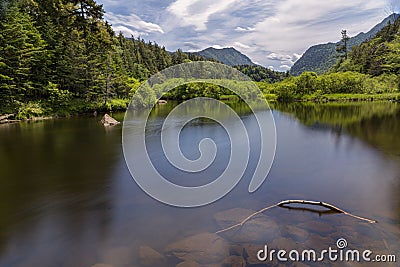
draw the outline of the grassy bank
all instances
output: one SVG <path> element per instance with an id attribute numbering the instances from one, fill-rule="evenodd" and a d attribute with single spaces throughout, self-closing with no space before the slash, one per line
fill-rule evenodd
<path id="1" fill-rule="evenodd" d="M 91 114 L 95 112 L 108 112 L 125 111 L 129 103 L 130 99 L 113 99 L 104 104 L 104 101 L 85 101 L 81 99 L 74 99 L 64 103 L 51 103 L 44 101 L 31 101 L 27 103 L 18 103 L 13 107 L 3 107 L 0 114 L 16 114 L 11 119 L 20 120 L 26 120 L 38 118 L 67 117 L 83 114 Z M 373 101 L 400 101 L 400 93 L 383 93 L 379 94 L 309 94 L 296 99 L 291 99 L 291 101 L 300 102 L 350 102 Z M 280 101 L 277 94 L 269 93 L 263 96 L 270 102 L 286 102 L 284 101 Z M 241 100 L 236 96 L 227 95 L 219 98 L 221 101 L 230 102 L 237 102 Z"/>
<path id="2" fill-rule="evenodd" d="M 307 95 L 303 96 L 300 100 L 302 101 L 325 102 L 340 102 L 363 101 L 400 101 L 400 93 L 393 93 L 371 94 L 359 94 L 355 93 L 357 94 L 329 94 L 315 95 L 317 94 Z"/>
<path id="3" fill-rule="evenodd" d="M 317 94 L 305 95 L 301 97 L 292 100 L 289 102 L 345 102 L 368 101 L 393 101 L 400 102 L 400 93 L 383 93 L 381 94 Z M 266 99 L 271 102 L 278 101 L 278 95 L 274 94 L 264 94 Z M 284 100 L 279 102 L 285 102 Z"/>
<path id="4" fill-rule="evenodd" d="M 19 120 L 26 120 L 38 118 L 61 117 L 67 117 L 82 114 L 91 114 L 95 112 L 102 112 L 125 111 L 127 106 L 129 103 L 129 99 L 113 99 L 106 102 L 102 101 L 85 101 L 81 99 L 74 99 L 67 102 L 59 103 L 50 103 L 47 101 L 30 101 L 26 103 L 17 102 L 12 106 L 2 108 L 0 114 L 15 114 L 12 119 Z"/>

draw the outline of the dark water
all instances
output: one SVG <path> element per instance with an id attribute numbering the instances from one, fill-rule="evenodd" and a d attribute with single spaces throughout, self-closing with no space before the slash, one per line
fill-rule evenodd
<path id="1" fill-rule="evenodd" d="M 372 249 L 376 254 L 395 254 L 400 261 L 400 105 L 392 103 L 322 104 L 273 104 L 278 137 L 276 156 L 272 169 L 265 183 L 252 195 L 247 190 L 257 156 L 251 154 L 248 170 L 238 185 L 223 199 L 204 207 L 188 209 L 171 207 L 160 203 L 143 193 L 130 176 L 123 157 L 121 141 L 121 125 L 106 129 L 98 122 L 100 118 L 84 117 L 7 125 L 0 125 L 0 266 L 91 266 L 99 262 L 116 266 L 140 266 L 139 246 L 147 245 L 162 253 L 167 245 L 183 238 L 205 232 L 214 232 L 222 228 L 214 220 L 215 213 L 234 208 L 257 210 L 285 199 L 306 199 L 328 202 L 360 216 L 378 220 L 378 224 L 371 224 L 340 214 L 322 214 L 308 211 L 274 208 L 264 213 L 271 221 L 276 222 L 276 233 L 253 242 L 230 241 L 231 246 L 274 244 L 283 248 L 312 248 L 321 250 L 333 245 L 339 237 L 345 238 L 352 249 Z M 156 159 L 155 164 L 175 182 L 190 185 L 198 185 L 212 180 L 211 173 L 219 174 L 227 164 L 230 146 L 225 132 L 218 124 L 205 120 L 198 120 L 183 129 L 180 142 L 183 152 L 196 159 L 198 141 L 207 136 L 218 141 L 218 154 L 210 173 L 193 181 L 174 174 L 164 162 L 157 129 L 150 130 L 148 148 Z M 237 104 L 235 108 L 250 131 L 255 121 L 244 105 Z M 172 105 L 158 106 L 151 117 L 155 125 L 167 115 Z M 353 266 L 353 263 L 340 263 L 326 262 L 310 264 L 317 266 Z M 255 152 L 259 141 L 256 137 L 251 144 Z M 113 114 L 121 122 L 124 114 Z M 168 261 L 173 267 L 179 261 Z M 242 256 L 250 262 L 248 254 Z M 222 234 L 229 241 L 229 236 Z"/>

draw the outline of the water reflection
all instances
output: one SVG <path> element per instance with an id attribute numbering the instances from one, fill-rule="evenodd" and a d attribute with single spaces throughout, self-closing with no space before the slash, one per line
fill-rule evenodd
<path id="1" fill-rule="evenodd" d="M 277 103 L 272 106 L 280 111 L 293 116 L 303 124 L 318 130 L 327 130 L 336 133 L 338 137 L 337 142 L 341 140 L 339 136 L 344 132 L 348 135 L 362 141 L 367 145 L 380 152 L 388 158 L 386 163 L 392 166 L 389 167 L 399 171 L 400 151 L 400 106 L 398 103 L 386 102 L 368 103 L 335 103 L 327 104 L 305 103 L 297 103 L 287 104 Z M 400 187 L 400 177 L 398 176 L 393 178 L 390 190 L 392 193 L 393 198 L 387 201 L 389 205 L 388 209 L 393 209 L 397 211 L 396 216 L 400 220 L 400 195 L 396 193 Z M 390 163 L 389 159 L 395 161 Z M 377 177 L 381 177 L 378 173 Z"/>
<path id="2" fill-rule="evenodd" d="M 398 253 L 400 236 L 400 203 L 399 136 L 399 106 L 392 103 L 309 105 L 295 103 L 290 105 L 274 105 L 274 113 L 278 136 L 277 154 L 270 175 L 260 189 L 253 194 L 248 194 L 247 189 L 257 158 L 256 153 L 250 155 L 250 163 L 244 177 L 235 189 L 220 201 L 201 208 L 183 209 L 163 205 L 144 194 L 133 181 L 125 165 L 121 149 L 121 125 L 106 130 L 98 122 L 100 118 L 76 118 L 1 126 L 0 135 L 0 266 L 91 266 L 97 263 L 104 263 L 116 266 L 140 266 L 148 246 L 164 255 L 176 255 L 168 259 L 167 266 L 173 266 L 182 261 L 174 252 L 183 240 L 207 243 L 213 233 L 247 214 L 285 199 L 307 199 L 324 201 L 363 216 L 379 220 L 378 225 L 367 224 L 339 214 L 321 214 L 312 212 L 277 208 L 267 212 L 237 232 L 221 235 L 224 240 L 219 248 L 224 251 L 218 264 L 229 258 L 244 261 L 249 265 L 257 264 L 254 251 L 266 243 L 277 248 L 312 248 L 321 249 L 334 245 L 338 237 L 344 237 L 353 248 L 372 249 L 377 253 Z M 207 135 L 218 141 L 220 158 L 214 167 L 216 172 L 226 166 L 228 152 L 227 137 L 217 124 L 206 120 L 198 120 L 183 130 L 180 141 L 186 154 L 196 157 L 198 140 Z M 159 127 L 174 103 L 154 109 L 149 128 L 150 147 L 154 156 L 164 157 L 159 145 Z M 249 130 L 255 121 L 246 106 L 234 104 Z M 183 177 L 171 173 L 171 179 L 177 182 L 191 182 Z M 258 141 L 255 137 L 251 145 L 256 152 Z M 125 114 L 113 114 L 119 121 Z M 138 122 L 142 119 L 139 112 L 137 116 Z M 198 177 L 206 181 L 211 177 Z M 343 266 L 331 262 L 331 266 Z M 161 160 L 158 165 L 163 168 Z"/>
<path id="3" fill-rule="evenodd" d="M 70 244 L 71 249 L 77 244 L 94 243 L 104 234 L 107 224 L 100 222 L 109 217 L 108 212 L 112 204 L 108 189 L 113 182 L 110 177 L 117 159 L 114 154 L 119 153 L 120 131 L 116 131 L 109 136 L 105 135 L 102 127 L 95 119 L 79 118 L 5 125 L 0 127 L 0 178 L 1 182 L 0 193 L 0 227 L 1 237 L 0 241 L 7 249 L 1 250 L 10 256 L 8 263 L 18 263 L 21 258 L 27 259 L 32 258 L 39 262 L 42 257 L 43 263 L 48 262 L 48 254 L 43 255 L 42 246 L 47 246 L 46 253 L 50 253 L 60 249 L 60 244 Z M 96 217 L 101 218 L 99 222 L 93 223 Z"/>

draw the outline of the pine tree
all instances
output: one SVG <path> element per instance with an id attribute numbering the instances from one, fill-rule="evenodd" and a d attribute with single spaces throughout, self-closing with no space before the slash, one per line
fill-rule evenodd
<path id="1" fill-rule="evenodd" d="M 42 59 L 45 52 L 45 44 L 39 32 L 34 26 L 32 20 L 28 14 L 20 10 L 16 2 L 5 5 L 3 17 L 0 23 L 1 32 L 0 36 L 1 84 L 2 92 L 7 94 L 10 100 L 14 98 L 22 100 L 27 97 L 40 97 L 38 79 L 38 75 Z"/>
<path id="2" fill-rule="evenodd" d="M 347 30 L 342 30 L 341 33 L 341 40 L 339 44 L 337 45 L 336 50 L 340 55 L 341 58 L 347 59 L 348 55 L 348 42 L 350 38 L 347 34 Z"/>

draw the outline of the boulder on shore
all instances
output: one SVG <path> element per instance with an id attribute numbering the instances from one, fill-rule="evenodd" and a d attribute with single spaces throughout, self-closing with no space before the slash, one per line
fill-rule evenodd
<path id="1" fill-rule="evenodd" d="M 119 124 L 121 122 L 119 122 L 110 116 L 111 115 L 105 114 L 102 118 L 101 123 L 105 126 L 111 126 Z"/>

